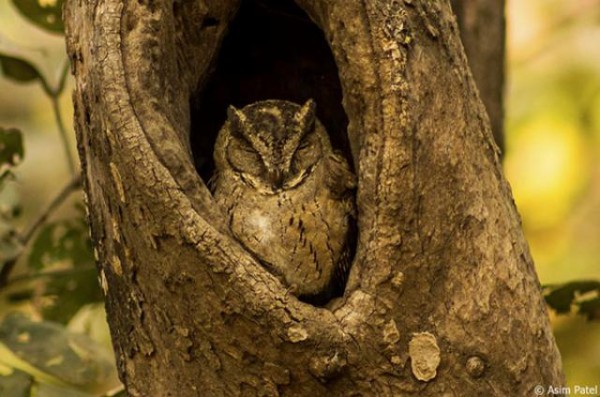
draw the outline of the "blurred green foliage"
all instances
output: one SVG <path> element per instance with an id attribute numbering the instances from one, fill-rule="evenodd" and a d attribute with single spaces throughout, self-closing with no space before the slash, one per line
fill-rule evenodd
<path id="1" fill-rule="evenodd" d="M 10 78 L 16 81 L 25 83 L 33 81 L 41 77 L 40 73 L 28 62 L 19 58 L 6 55 L 0 54 L 0 67 L 5 77 Z"/>
<path id="2" fill-rule="evenodd" d="M 523 225 L 547 301 L 557 310 L 552 312 L 552 321 L 569 385 L 597 385 L 600 380 L 600 323 L 586 320 L 599 318 L 600 244 L 600 53 L 598 46 L 600 35 L 600 0 L 576 0 L 568 2 L 555 0 L 534 0 L 523 2 L 511 0 L 508 6 L 508 81 L 506 103 L 506 132 L 507 150 L 504 167 L 523 221 Z M 583 316 L 566 315 L 555 316 L 556 311 L 563 313 L 579 313 Z"/>
<path id="3" fill-rule="evenodd" d="M 63 33 L 64 29 L 62 18 L 62 14 L 63 0 L 44 1 L 40 0 L 12 0 L 13 3 L 23 16 L 33 23 L 51 32 L 59 33 Z"/>
<path id="4" fill-rule="evenodd" d="M 16 129 L 5 129 L 0 126 L 0 189 L 4 180 L 8 177 L 12 175 L 11 169 L 22 161 L 24 155 L 24 151 L 22 135 L 20 131 Z"/>
<path id="5" fill-rule="evenodd" d="M 123 395 L 123 389 L 118 380 L 96 272 L 81 195 L 73 198 L 73 193 L 80 191 L 80 181 L 72 154 L 73 132 L 64 126 L 61 102 L 67 83 L 67 62 L 64 48 L 52 57 L 45 47 L 35 48 L 10 38 L 7 32 L 0 29 L 0 67 L 3 78 L 21 85 L 36 83 L 41 90 L 34 96 L 25 96 L 25 102 L 48 101 L 54 116 L 54 123 L 43 122 L 39 131 L 24 119 L 21 130 L 0 126 L 0 393 L 2 397 L 30 396 L 61 397 L 65 396 L 82 397 Z M 58 168 L 61 162 L 67 165 L 59 178 L 45 179 L 53 191 L 51 200 L 46 194 L 36 205 L 28 206 L 29 197 L 18 193 L 28 183 L 26 175 L 20 171 L 25 152 L 49 129 L 55 141 L 49 166 L 43 164 L 41 169 Z M 0 3 L 0 26 L 6 26 L 2 23 L 3 11 L 12 10 L 15 16 L 25 18 L 27 24 L 55 34 L 63 31 L 61 17 L 62 1 L 12 0 L 13 9 L 5 2 Z M 19 99 L 0 94 L 0 104 Z M 33 178 L 38 184 L 44 180 L 38 172 Z M 23 212 L 23 221 L 19 222 L 23 206 L 34 210 Z M 4 114 L 0 105 L 0 120 L 4 125 Z M 52 68 L 58 72 L 53 77 Z M 59 67 L 47 67 L 53 63 Z"/>
<path id="6" fill-rule="evenodd" d="M 600 281 L 591 280 L 585 281 L 574 281 L 556 285 L 549 285 L 544 287 L 544 293 L 545 299 L 549 306 L 559 314 L 566 314 L 574 312 L 584 316 L 589 320 L 600 320 Z"/>
<path id="7" fill-rule="evenodd" d="M 115 385 L 115 375 L 113 357 L 104 347 L 86 335 L 71 332 L 65 329 L 63 325 L 47 321 L 33 321 L 23 314 L 15 313 L 5 317 L 0 326 L 0 352 L 2 352 L 1 364 L 15 370 L 0 377 L 0 391 L 4 382 L 10 385 L 17 381 L 20 389 L 27 385 L 30 389 L 35 386 L 39 395 L 41 389 L 46 389 L 47 395 L 56 397 L 68 395 L 87 397 L 102 394 L 107 383 Z M 23 373 L 29 376 L 29 382 L 24 382 Z M 6 394 L 1 395 L 11 397 Z"/>

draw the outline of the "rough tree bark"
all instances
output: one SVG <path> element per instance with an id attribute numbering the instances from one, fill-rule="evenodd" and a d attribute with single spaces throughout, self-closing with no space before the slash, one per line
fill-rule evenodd
<path id="1" fill-rule="evenodd" d="M 493 134 L 496 142 L 502 151 L 504 150 L 504 132 L 503 128 L 504 112 L 503 102 L 505 54 L 505 0 L 452 0 L 451 3 L 457 18 L 464 47 L 472 73 L 477 85 L 482 100 L 489 115 Z"/>
<path id="2" fill-rule="evenodd" d="M 120 375 L 131 396 L 234 396 L 238 395 L 335 396 L 423 396 L 530 396 L 536 384 L 561 385 L 564 377 L 533 266 L 484 110 L 468 68 L 452 13 L 447 1 L 403 0 L 296 0 L 324 34 L 337 65 L 352 156 L 360 180 L 357 194 L 359 237 L 349 283 L 336 309 L 318 308 L 298 301 L 231 238 L 205 184 L 196 170 L 190 144 L 191 116 L 190 98 L 207 84 L 225 34 L 240 5 L 237 0 L 153 1 L 69 0 L 65 12 L 68 46 L 76 81 L 76 126 L 92 233 Z M 208 134 L 200 122 L 195 133 Z"/>

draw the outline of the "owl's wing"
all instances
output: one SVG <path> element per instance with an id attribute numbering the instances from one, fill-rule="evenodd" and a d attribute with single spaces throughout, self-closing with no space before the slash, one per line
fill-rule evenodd
<path id="1" fill-rule="evenodd" d="M 348 211 L 347 216 L 348 226 L 348 231 L 346 234 L 346 239 L 343 244 L 342 250 L 333 270 L 333 274 L 329 283 L 321 292 L 315 295 L 305 295 L 298 297 L 303 301 L 318 306 L 323 306 L 327 304 L 334 298 L 338 298 L 343 296 L 356 245 L 357 237 L 357 232 L 356 221 L 354 211 Z M 349 202 L 348 207 L 353 206 Z M 352 198 L 347 198 L 348 202 Z"/>
<path id="2" fill-rule="evenodd" d="M 335 268 L 331 287 L 333 296 L 338 297 L 343 295 L 346 285 L 353 257 L 356 247 L 358 231 L 354 212 L 350 212 L 348 215 L 348 223 L 349 227 L 346 240 Z"/>

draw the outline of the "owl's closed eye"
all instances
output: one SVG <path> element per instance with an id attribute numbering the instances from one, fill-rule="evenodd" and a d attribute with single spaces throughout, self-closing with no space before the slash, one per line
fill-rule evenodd
<path id="1" fill-rule="evenodd" d="M 236 137 L 230 141 L 227 147 L 227 160 L 233 169 L 241 173 L 247 173 L 254 176 L 259 176 L 265 172 L 265 168 L 261 156 L 250 144 L 244 137 Z"/>

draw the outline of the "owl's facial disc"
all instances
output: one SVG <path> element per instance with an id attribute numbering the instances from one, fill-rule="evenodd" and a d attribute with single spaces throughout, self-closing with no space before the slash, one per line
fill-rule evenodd
<path id="1" fill-rule="evenodd" d="M 324 128 L 316 121 L 316 107 L 314 101 L 308 100 L 302 107 L 292 104 L 285 106 L 278 102 L 272 104 L 267 101 L 240 109 L 230 106 L 227 113 L 231 135 L 226 151 L 227 158 L 232 168 L 239 173 L 241 178 L 247 183 L 277 191 L 288 189 L 298 185 L 311 173 L 315 165 L 322 156 L 321 138 L 317 130 Z"/>

